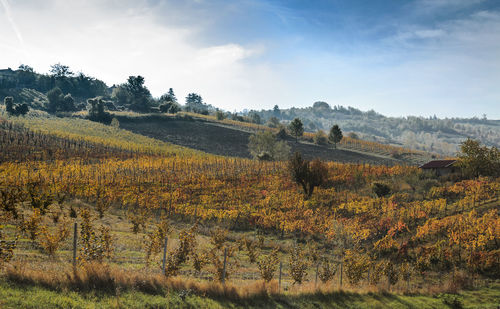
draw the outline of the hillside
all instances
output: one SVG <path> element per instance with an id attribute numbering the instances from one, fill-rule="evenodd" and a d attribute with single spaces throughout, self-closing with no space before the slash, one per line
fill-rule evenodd
<path id="1" fill-rule="evenodd" d="M 133 132 L 174 144 L 191 148 L 218 155 L 251 158 L 248 146 L 249 136 L 254 132 L 230 125 L 201 118 L 190 117 L 138 116 L 134 117 L 116 116 L 120 123 L 120 127 Z M 363 152 L 346 149 L 334 149 L 330 146 L 323 146 L 301 141 L 297 143 L 289 136 L 287 142 L 293 152 L 300 151 L 307 159 L 319 158 L 329 161 L 357 163 L 362 163 L 392 165 L 402 161 L 394 159 L 389 156 L 377 155 L 368 151 Z"/>
<path id="2" fill-rule="evenodd" d="M 344 132 L 355 132 L 363 139 L 389 144 L 403 146 L 407 148 L 441 153 L 447 155 L 455 155 L 458 150 L 458 145 L 468 137 L 480 140 L 483 144 L 500 147 L 500 120 L 493 120 L 473 118 L 451 118 L 441 119 L 434 117 L 427 118 L 410 116 L 398 118 L 384 116 L 373 111 L 364 112 L 352 107 L 331 106 L 324 102 L 316 102 L 312 107 L 269 110 L 264 110 L 257 112 L 265 122 L 272 117 L 276 117 L 281 120 L 287 122 L 297 117 L 303 121 L 307 130 L 314 132 L 318 129 L 329 130 L 333 124 L 338 124 Z"/>
<path id="3" fill-rule="evenodd" d="M 485 118 L 453 118 L 439 119 L 435 117 L 407 117 L 397 118 L 384 116 L 373 111 L 364 112 L 352 107 L 331 106 L 324 102 L 316 102 L 312 107 L 253 111 L 241 113 L 224 113 L 228 117 L 240 121 L 266 123 L 272 116 L 286 124 L 296 117 L 303 121 L 306 131 L 314 132 L 320 129 L 328 131 L 333 124 L 338 124 L 345 133 L 354 132 L 363 140 L 375 142 L 450 156 L 454 156 L 458 149 L 459 144 L 469 137 L 478 140 L 489 146 L 500 146 L 500 120 L 489 120 Z M 73 102 L 67 112 L 89 109 L 86 99 L 96 97 L 103 97 L 108 110 L 132 110 L 144 113 L 149 112 L 159 113 L 159 106 L 169 102 L 183 110 L 213 115 L 218 110 L 213 106 L 205 103 L 200 95 L 191 92 L 186 99 L 186 104 L 181 107 L 182 102 L 178 102 L 172 89 L 167 93 L 159 98 L 152 97 L 141 76 L 130 76 L 128 82 L 117 86 L 110 87 L 100 80 L 81 73 L 75 74 L 64 73 L 42 74 L 36 73 L 30 67 L 16 70 L 6 69 L 0 71 L 0 103 L 7 96 L 13 96 L 16 103 L 25 103 L 36 109 L 48 109 L 48 100 L 46 94 L 55 87 L 60 88 L 63 95 L 71 97 Z M 327 158 L 328 154 L 320 154 L 321 157 Z M 258 119 L 252 118 L 252 115 L 258 115 Z M 56 108 L 63 112 L 65 108 Z M 345 157 L 339 152 L 339 157 Z"/>

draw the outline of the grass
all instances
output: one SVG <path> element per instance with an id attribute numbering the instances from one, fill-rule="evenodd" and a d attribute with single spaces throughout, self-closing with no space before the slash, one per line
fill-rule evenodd
<path id="1" fill-rule="evenodd" d="M 113 293 L 95 292 L 78 292 L 67 290 L 55 290 L 35 285 L 26 285 L 0 280 L 0 307 L 5 308 L 497 308 L 500 303 L 500 284 L 494 284 L 487 288 L 465 291 L 458 294 L 439 294 L 434 296 L 420 295 L 406 295 L 383 293 L 358 293 L 338 290 L 325 293 L 321 292 L 298 294 L 258 294 L 246 298 L 230 299 L 218 296 L 205 295 L 188 290 L 165 289 L 156 294 L 147 293 L 134 290 L 117 291 Z"/>

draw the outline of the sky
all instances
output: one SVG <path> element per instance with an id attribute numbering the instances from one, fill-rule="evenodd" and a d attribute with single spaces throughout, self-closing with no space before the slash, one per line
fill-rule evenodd
<path id="1" fill-rule="evenodd" d="M 485 113 L 489 119 L 500 119 L 500 0 L 310 0 L 170 0 L 0 0 L 0 68 L 16 68 L 21 64 L 31 65 L 37 72 L 48 73 L 51 64 L 60 63 L 67 65 L 75 72 L 81 72 L 105 81 L 109 85 L 124 83 L 129 75 L 142 75 L 153 95 L 158 97 L 172 88 L 181 101 L 190 92 L 199 93 L 207 103 L 228 111 L 271 109 L 275 104 L 282 108 L 311 106 L 315 101 L 324 101 L 332 105 L 352 106 L 364 110 L 373 110 L 388 116 L 482 117 Z"/>

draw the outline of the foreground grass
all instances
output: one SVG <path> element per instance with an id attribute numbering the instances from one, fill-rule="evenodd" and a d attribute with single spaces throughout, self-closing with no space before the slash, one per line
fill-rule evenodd
<path id="1" fill-rule="evenodd" d="M 154 295 L 133 291 L 121 292 L 117 291 L 114 295 L 96 292 L 86 293 L 81 293 L 70 291 L 55 291 L 36 286 L 15 284 L 4 280 L 0 280 L 0 308 L 7 308 L 497 308 L 500 303 L 500 284 L 495 284 L 489 287 L 470 291 L 464 291 L 456 295 L 450 294 L 441 294 L 434 296 L 412 295 L 412 296 L 383 293 L 371 293 L 363 294 L 339 291 L 325 294 L 319 293 L 296 295 L 260 295 L 244 299 L 232 300 L 206 297 L 185 291 L 166 291 L 160 295 Z"/>

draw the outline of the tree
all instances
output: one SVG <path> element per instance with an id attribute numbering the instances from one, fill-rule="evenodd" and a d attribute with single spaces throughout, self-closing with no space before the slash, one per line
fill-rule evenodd
<path id="1" fill-rule="evenodd" d="M 10 97 L 4 97 L 4 105 L 5 103 L 7 113 L 11 115 L 15 112 L 14 108 L 13 97 L 8 96 Z"/>
<path id="2" fill-rule="evenodd" d="M 498 148 L 494 147 L 489 148 L 486 146 L 481 146 L 480 142 L 472 139 L 468 139 L 462 143 L 461 142 L 458 164 L 461 167 L 464 174 L 471 177 L 488 176 L 496 176 L 500 175 L 500 152 Z"/>
<path id="3" fill-rule="evenodd" d="M 273 109 L 273 113 L 274 117 L 279 118 L 281 117 L 281 112 L 278 106 L 279 105 L 275 105 Z"/>
<path id="4" fill-rule="evenodd" d="M 391 188 L 386 184 L 378 182 L 374 182 L 372 185 L 372 189 L 375 194 L 380 198 L 380 197 L 384 197 L 390 194 L 391 190 Z"/>
<path id="5" fill-rule="evenodd" d="M 255 159 L 264 160 L 285 160 L 288 156 L 290 152 L 290 148 L 285 141 L 278 141 L 272 133 L 268 131 L 261 131 L 257 133 L 250 136 L 248 145 L 250 152 Z"/>
<path id="6" fill-rule="evenodd" d="M 325 145 L 328 144 L 328 138 L 324 131 L 322 130 L 318 130 L 315 134 L 313 138 L 315 144 L 321 145 Z"/>
<path id="7" fill-rule="evenodd" d="M 122 85 L 115 87 L 112 92 L 111 98 L 115 101 L 115 103 L 119 106 L 127 107 L 132 99 L 131 95 L 123 85 Z"/>
<path id="8" fill-rule="evenodd" d="M 169 89 L 168 93 L 165 94 L 160 97 L 160 102 L 173 102 L 177 103 L 177 99 L 172 88 L 169 88 Z"/>
<path id="9" fill-rule="evenodd" d="M 188 112 L 192 112 L 202 114 L 208 114 L 208 106 L 203 102 L 203 98 L 199 94 L 195 93 L 189 93 L 187 97 L 186 98 L 186 103 L 185 110 Z"/>
<path id="10" fill-rule="evenodd" d="M 288 164 L 288 168 L 290 172 L 292 178 L 297 184 L 301 185 L 307 198 L 311 197 L 315 188 L 316 187 L 321 185 L 326 182 L 328 174 L 328 168 L 325 163 L 318 159 L 311 161 L 305 160 L 299 152 L 296 152 L 290 160 Z"/>
<path id="11" fill-rule="evenodd" d="M 340 142 L 342 140 L 343 136 L 342 132 L 339 126 L 338 125 L 334 125 L 331 129 L 328 137 L 329 141 L 334 144 L 335 149 L 336 148 L 336 144 Z"/>
<path id="12" fill-rule="evenodd" d="M 92 121 L 108 124 L 112 121 L 112 117 L 110 113 L 105 111 L 105 102 L 100 98 L 95 98 L 91 99 L 86 100 L 91 106 L 89 113 L 88 119 Z"/>
<path id="13" fill-rule="evenodd" d="M 130 110 L 138 112 L 149 112 L 150 108 L 151 94 L 149 90 L 144 86 L 145 81 L 144 77 L 139 75 L 137 76 L 129 76 L 127 83 L 123 86 L 127 91 L 130 95 L 130 99 L 128 107 Z"/>
<path id="14" fill-rule="evenodd" d="M 270 118 L 269 119 L 267 122 L 267 126 L 272 128 L 276 128 L 278 127 L 280 123 L 278 118 L 274 116 Z"/>
<path id="15" fill-rule="evenodd" d="M 22 64 L 17 68 L 20 70 L 25 72 L 34 73 L 34 69 L 30 66 L 28 65 Z"/>
<path id="16" fill-rule="evenodd" d="M 259 124 L 261 124 L 261 119 L 260 115 L 256 112 L 255 111 L 251 111 L 249 114 L 250 120 L 251 118 L 252 123 Z"/>
<path id="17" fill-rule="evenodd" d="M 64 99 L 63 94 L 60 88 L 56 87 L 47 92 L 48 103 L 46 107 L 47 111 L 50 113 L 54 113 L 61 110 L 61 106 L 63 102 Z"/>
<path id="18" fill-rule="evenodd" d="M 17 116 L 22 115 L 26 115 L 29 110 L 29 106 L 25 103 L 15 105 L 13 101 L 13 97 L 5 97 L 4 101 L 5 107 L 6 105 L 6 110 L 9 115 Z"/>
<path id="19" fill-rule="evenodd" d="M 160 112 L 164 113 L 175 114 L 180 110 L 180 108 L 178 104 L 172 101 L 169 101 L 159 106 Z"/>
<path id="20" fill-rule="evenodd" d="M 63 65 L 61 63 L 57 63 L 57 64 L 52 65 L 50 71 L 54 77 L 59 78 L 69 77 L 73 75 L 73 73 L 69 68 L 69 66 Z"/>
<path id="21" fill-rule="evenodd" d="M 292 135 L 295 136 L 296 140 L 297 143 L 298 141 L 298 137 L 302 136 L 304 132 L 303 124 L 301 120 L 299 118 L 295 118 L 289 125 L 289 129 Z"/>
<path id="22" fill-rule="evenodd" d="M 63 104 L 62 109 L 66 111 L 75 111 L 76 109 L 74 102 L 74 100 L 72 96 L 68 92 L 63 98 Z"/>
<path id="23" fill-rule="evenodd" d="M 217 110 L 215 116 L 216 114 L 216 119 L 219 120 L 224 120 L 226 117 L 225 113 L 223 111 L 219 110 Z"/>

